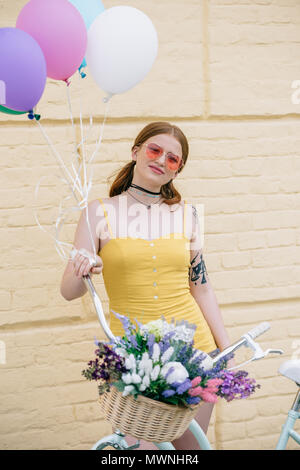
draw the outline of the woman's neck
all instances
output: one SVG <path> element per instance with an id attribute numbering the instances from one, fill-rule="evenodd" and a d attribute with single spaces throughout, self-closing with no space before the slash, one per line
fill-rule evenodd
<path id="1" fill-rule="evenodd" d="M 155 185 L 151 182 L 147 181 L 143 181 L 143 179 L 142 178 L 138 178 L 136 174 L 134 174 L 133 177 L 131 184 L 133 184 L 141 187 L 145 190 L 150 192 L 151 193 L 159 193 L 161 190 L 161 186 L 156 184 Z"/>

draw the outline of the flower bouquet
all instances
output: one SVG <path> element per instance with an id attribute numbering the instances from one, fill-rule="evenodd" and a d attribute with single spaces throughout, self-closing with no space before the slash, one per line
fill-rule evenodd
<path id="1" fill-rule="evenodd" d="M 206 402 L 216 403 L 221 397 L 227 401 L 250 396 L 259 386 L 254 379 L 248 378 L 248 373 L 244 371 L 228 371 L 226 367 L 229 359 L 233 357 L 232 352 L 215 363 L 212 358 L 205 352 L 195 349 L 193 338 L 196 326 L 183 321 L 169 323 L 163 318 L 150 322 L 144 325 L 135 320 L 136 325 L 127 318 L 114 312 L 122 322 L 125 333 L 123 337 L 118 337 L 112 342 L 106 344 L 96 341 L 98 348 L 95 352 L 97 358 L 88 363 L 89 368 L 81 372 L 87 379 L 97 381 L 100 400 L 104 414 L 114 427 L 137 438 L 158 442 L 171 441 L 181 436 L 197 413 L 200 405 Z"/>

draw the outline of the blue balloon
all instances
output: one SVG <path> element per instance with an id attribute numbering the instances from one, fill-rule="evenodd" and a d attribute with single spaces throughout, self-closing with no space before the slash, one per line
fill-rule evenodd
<path id="1" fill-rule="evenodd" d="M 102 0 L 69 0 L 77 9 L 83 18 L 85 23 L 87 31 L 93 22 L 105 9 L 101 1 Z M 87 66 L 86 59 L 84 58 L 82 63 L 79 68 L 79 72 L 84 79 L 85 75 L 81 70 L 82 68 Z"/>

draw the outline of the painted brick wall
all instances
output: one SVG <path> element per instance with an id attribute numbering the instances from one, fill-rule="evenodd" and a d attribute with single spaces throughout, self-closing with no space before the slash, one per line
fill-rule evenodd
<path id="1" fill-rule="evenodd" d="M 176 186 L 188 201 L 204 204 L 206 265 L 232 341 L 261 321 L 270 321 L 271 329 L 262 339 L 263 348 L 273 347 L 285 349 L 284 356 L 266 359 L 247 368 L 262 386 L 252 399 L 230 403 L 219 403 L 215 409 L 208 433 L 215 449 L 273 449 L 296 389 L 295 384 L 277 373 L 280 362 L 300 355 L 299 283 L 300 279 L 300 155 L 300 105 L 292 102 L 292 81 L 299 79 L 300 51 L 300 6 L 298 0 L 192 0 L 184 1 L 126 0 L 121 3 L 139 8 L 151 17 L 159 34 L 159 56 L 147 78 L 133 89 L 111 100 L 102 147 L 95 160 L 93 186 L 89 199 L 108 196 L 108 177 L 129 160 L 132 141 L 145 123 L 165 118 L 180 126 L 188 136 L 191 148 L 189 162 L 176 181 Z M 45 230 L 52 230 L 60 200 L 68 193 L 60 181 L 59 168 L 36 124 L 24 118 L 0 115 L 1 266 L 0 271 L 0 344 L 5 346 L 7 360 L 1 362 L 0 445 L 1 449 L 87 449 L 110 430 L 110 425 L 103 421 L 97 402 L 97 387 L 83 378 L 80 373 L 94 352 L 93 336 L 103 337 L 88 295 L 69 303 L 60 296 L 59 285 L 65 265 L 56 252 L 52 238 L 37 226 L 34 215 L 35 209 Z M 74 140 L 69 115 L 65 85 L 49 79 L 39 109 L 42 125 L 65 160 L 70 161 Z M 81 109 L 86 127 L 91 113 L 95 124 L 87 146 L 87 153 L 94 149 L 104 113 L 103 94 L 89 77 L 84 80 L 73 79 L 70 88 L 71 100 L 76 123 L 75 134 L 79 140 L 79 113 Z M 0 27 L 14 26 L 16 17 L 26 1 L 5 2 L 0 0 Z M 76 213 L 67 220 L 62 239 L 71 243 L 78 218 Z M 109 307 L 102 277 L 95 281 L 106 313 Z M 38 201 L 34 197 L 35 187 L 44 178 Z M 106 0 L 105 8 L 118 5 L 114 0 Z M 245 353 L 239 353 L 239 359 L 245 359 Z M 289 449 L 297 448 L 291 441 Z"/>

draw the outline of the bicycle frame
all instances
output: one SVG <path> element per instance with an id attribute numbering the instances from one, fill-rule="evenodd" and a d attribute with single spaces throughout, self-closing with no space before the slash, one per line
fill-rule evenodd
<path id="1" fill-rule="evenodd" d="M 297 419 L 300 419 L 300 384 L 299 389 L 292 407 L 288 413 L 288 417 L 282 427 L 282 431 L 279 438 L 276 448 L 276 450 L 284 450 L 290 437 L 296 442 L 300 445 L 300 435 L 293 429 Z"/>
<path id="2" fill-rule="evenodd" d="M 125 435 L 118 430 L 116 430 L 112 435 L 106 436 L 93 445 L 92 450 L 101 450 L 109 446 L 113 447 L 116 450 L 131 450 L 139 447 L 139 441 L 135 444 L 131 446 L 128 445 L 125 439 Z M 190 424 L 188 429 L 192 432 L 202 450 L 213 450 L 208 439 L 203 431 L 199 425 L 194 419 Z M 152 442 L 159 450 L 175 450 L 175 447 L 169 442 L 158 443 Z"/>

